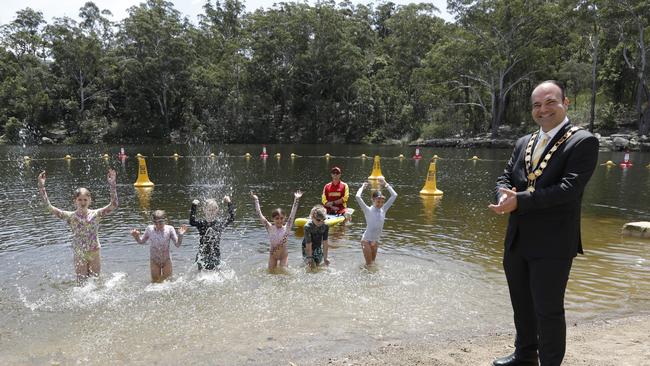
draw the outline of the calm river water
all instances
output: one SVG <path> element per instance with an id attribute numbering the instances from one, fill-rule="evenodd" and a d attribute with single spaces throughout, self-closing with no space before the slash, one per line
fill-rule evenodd
<path id="1" fill-rule="evenodd" d="M 268 160 L 259 159 L 260 145 L 168 146 L 124 146 L 130 156 L 124 163 L 115 158 L 120 146 L 0 147 L 0 364 L 134 364 L 253 365 L 326 363 L 326 359 L 395 342 L 436 340 L 512 329 L 512 315 L 500 258 L 506 218 L 494 215 L 487 209 L 495 182 L 511 150 L 421 149 L 425 159 L 414 162 L 412 148 L 374 146 L 270 145 Z M 583 236 L 585 251 L 574 263 L 566 299 L 569 323 L 646 312 L 650 309 L 650 241 L 620 236 L 623 223 L 650 219 L 650 154 L 632 153 L 632 169 L 598 167 L 586 191 L 583 203 Z M 307 274 L 300 264 L 300 236 L 290 236 L 290 269 L 284 274 L 269 274 L 266 269 L 268 245 L 266 232 L 255 216 L 249 189 L 258 192 L 265 215 L 278 206 L 288 210 L 295 188 L 305 191 L 298 214 L 303 217 L 318 200 L 332 165 L 340 166 L 351 189 L 350 206 L 356 208 L 353 195 L 372 170 L 373 161 L 359 156 L 381 154 L 382 173 L 400 195 L 388 213 L 376 271 L 365 271 L 359 241 L 365 226 L 360 210 L 348 226 L 333 227 L 330 238 L 332 263 L 329 269 Z M 180 248 L 172 248 L 174 280 L 160 285 L 150 285 L 148 247 L 137 245 L 128 233 L 133 228 L 145 229 L 151 209 L 165 209 L 174 227 L 187 222 L 191 200 L 231 195 L 238 210 L 235 225 L 226 230 L 222 242 L 223 268 L 215 274 L 198 273 L 193 262 L 198 241 L 196 229 L 189 232 Z M 43 168 L 48 171 L 48 191 L 53 205 L 72 211 L 72 190 L 83 185 L 93 191 L 94 207 L 106 205 L 109 197 L 105 176 L 109 165 L 117 170 L 120 209 L 105 219 L 101 226 L 102 276 L 84 287 L 75 287 L 70 235 L 66 224 L 45 212 L 37 195 L 36 176 Z M 432 154 L 439 154 L 437 182 L 444 195 L 437 199 L 419 196 Z M 133 188 L 137 173 L 136 152 L 146 155 L 150 177 L 156 186 L 147 193 Z M 622 153 L 601 153 L 599 161 L 622 161 Z M 36 160 L 26 163 L 21 158 L 27 154 Z M 68 162 L 62 159 L 67 153 L 77 158 Z M 98 157 L 103 153 L 111 154 L 109 161 Z M 468 161 L 474 154 L 486 160 Z M 241 156 L 248 151 L 254 156 L 248 160 Z M 192 157 L 170 158 L 173 153 Z M 301 156 L 291 160 L 290 152 Z"/>

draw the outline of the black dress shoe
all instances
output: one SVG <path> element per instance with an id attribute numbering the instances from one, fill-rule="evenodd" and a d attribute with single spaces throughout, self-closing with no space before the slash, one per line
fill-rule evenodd
<path id="1" fill-rule="evenodd" d="M 493 363 L 493 366 L 538 366 L 539 364 L 537 358 L 531 359 L 526 359 L 518 358 L 514 353 L 508 356 L 496 359 Z"/>

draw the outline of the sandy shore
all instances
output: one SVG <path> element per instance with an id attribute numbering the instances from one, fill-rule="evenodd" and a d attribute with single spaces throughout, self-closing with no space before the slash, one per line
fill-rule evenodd
<path id="1" fill-rule="evenodd" d="M 567 336 L 567 353 L 562 365 L 569 366 L 611 366 L 615 365 L 636 366 L 650 366 L 650 314 L 584 324 L 569 324 Z M 376 350 L 339 358 L 334 358 L 324 361 L 323 365 L 420 365 L 439 366 L 458 365 L 467 366 L 482 365 L 489 366 L 495 357 L 510 354 L 513 350 L 513 333 L 496 333 L 462 340 L 450 340 L 428 344 L 391 344 Z"/>

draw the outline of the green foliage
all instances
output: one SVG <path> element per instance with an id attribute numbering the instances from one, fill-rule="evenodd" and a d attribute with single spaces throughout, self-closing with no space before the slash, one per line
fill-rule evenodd
<path id="1" fill-rule="evenodd" d="M 618 128 L 618 126 L 625 123 L 625 117 L 626 113 L 625 108 L 622 104 L 618 103 L 609 102 L 601 105 L 598 111 L 598 117 L 596 126 L 598 130 L 602 132 L 609 133 L 616 131 Z"/>
<path id="2" fill-rule="evenodd" d="M 538 80 L 554 78 L 566 81 L 569 96 L 585 95 L 571 119 L 587 122 L 591 116 L 592 75 L 597 75 L 598 112 L 600 129 L 617 128 L 619 109 L 642 129 L 647 107 L 650 6 L 641 0 L 536 2 L 521 0 L 448 1 L 448 8 L 458 21 L 446 24 L 430 3 L 399 5 L 390 2 L 366 5 L 328 1 L 315 4 L 281 2 L 270 8 L 246 12 L 241 0 L 207 1 L 196 25 L 186 21 L 168 0 L 147 0 L 128 9 L 128 16 L 119 23 L 110 22 L 108 13 L 89 1 L 80 8 L 79 19 L 60 18 L 47 25 L 41 12 L 27 8 L 18 12 L 10 23 L 0 26 L 0 130 L 14 142 L 21 127 L 36 135 L 46 135 L 48 130 L 62 125 L 67 131 L 70 143 L 155 140 L 235 142 L 381 142 L 391 139 L 429 138 L 502 131 L 501 125 L 517 131 L 524 121 L 530 122 L 529 93 Z"/>

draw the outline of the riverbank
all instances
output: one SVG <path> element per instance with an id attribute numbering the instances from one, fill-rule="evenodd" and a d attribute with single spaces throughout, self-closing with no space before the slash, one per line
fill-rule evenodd
<path id="1" fill-rule="evenodd" d="M 416 141 L 409 144 L 410 146 L 431 147 L 481 148 L 510 148 L 514 147 L 516 140 L 521 136 L 510 136 L 499 138 L 493 138 L 489 135 L 481 135 L 483 136 L 441 138 Z M 650 137 L 644 135 L 640 136 L 632 131 L 628 133 L 618 133 L 607 136 L 603 136 L 597 133 L 595 135 L 599 140 L 601 151 L 650 151 Z"/>
<path id="2" fill-rule="evenodd" d="M 563 366 L 606 366 L 621 365 L 650 366 L 650 315 L 646 314 L 611 320 L 602 320 L 581 324 L 568 324 L 567 335 L 567 351 Z M 411 365 L 445 366 L 490 365 L 494 358 L 512 353 L 514 334 L 510 332 L 496 332 L 465 339 L 452 339 L 429 343 L 405 344 L 390 344 L 375 350 L 323 361 L 321 365 L 362 365 L 366 366 Z"/>

